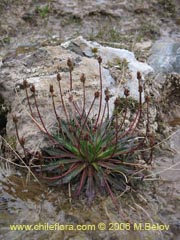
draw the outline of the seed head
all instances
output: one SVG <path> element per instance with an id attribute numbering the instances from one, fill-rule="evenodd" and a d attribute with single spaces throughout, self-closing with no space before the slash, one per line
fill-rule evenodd
<path id="1" fill-rule="evenodd" d="M 129 89 L 125 88 L 124 93 L 124 94 L 127 98 L 130 94 L 130 93 Z"/>
<path id="2" fill-rule="evenodd" d="M 108 102 L 110 98 L 108 95 L 105 97 L 105 101 Z"/>
<path id="3" fill-rule="evenodd" d="M 137 79 L 140 80 L 142 79 L 142 75 L 141 72 L 138 71 L 137 74 Z"/>
<path id="4" fill-rule="evenodd" d="M 119 97 L 117 97 L 114 102 L 115 108 L 119 107 L 121 102 L 121 101 Z"/>
<path id="5" fill-rule="evenodd" d="M 59 72 L 57 75 L 57 81 L 60 81 L 61 80 L 61 76 Z"/>
<path id="6" fill-rule="evenodd" d="M 53 85 L 50 85 L 49 90 L 52 95 L 54 91 Z"/>
<path id="7" fill-rule="evenodd" d="M 105 96 L 110 96 L 110 92 L 108 88 L 106 88 L 104 92 L 105 94 Z"/>
<path id="8" fill-rule="evenodd" d="M 83 73 L 80 78 L 80 80 L 84 85 L 86 78 L 84 73 Z"/>
<path id="9" fill-rule="evenodd" d="M 23 87 L 24 89 L 28 88 L 28 84 L 27 80 L 23 80 Z"/>
<path id="10" fill-rule="evenodd" d="M 97 59 L 99 64 L 103 63 L 102 62 L 102 60 L 101 56 L 98 56 Z"/>
<path id="11" fill-rule="evenodd" d="M 145 95 L 145 102 L 148 103 L 149 103 L 150 99 L 151 98 L 147 95 L 146 97 Z"/>
<path id="12" fill-rule="evenodd" d="M 16 115 L 13 115 L 12 118 L 14 123 L 16 124 L 18 121 L 18 119 Z"/>
<path id="13" fill-rule="evenodd" d="M 30 89 L 34 94 L 36 90 L 34 84 L 33 84 Z"/>
<path id="14" fill-rule="evenodd" d="M 69 57 L 67 61 L 67 66 L 68 66 L 70 71 L 74 70 L 73 69 L 73 63 L 71 59 Z"/>
<path id="15" fill-rule="evenodd" d="M 100 94 L 99 91 L 96 91 L 94 94 L 95 98 L 99 98 Z"/>

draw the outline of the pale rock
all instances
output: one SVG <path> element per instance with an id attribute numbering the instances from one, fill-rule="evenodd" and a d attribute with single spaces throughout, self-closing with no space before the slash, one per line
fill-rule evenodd
<path id="1" fill-rule="evenodd" d="M 153 46 L 152 45 L 151 55 L 149 58 L 148 62 L 154 69 L 156 74 L 157 73 L 163 73 L 167 74 L 168 73 L 175 72 L 180 73 L 180 43 L 173 40 L 169 38 L 163 38 L 165 39 L 161 39 L 155 42 Z"/>
<path id="2" fill-rule="evenodd" d="M 101 45 L 96 42 L 93 42 L 85 40 L 82 36 L 79 36 L 78 38 L 68 41 L 60 45 L 66 49 L 69 49 L 74 52 L 82 56 L 93 57 L 93 49 L 97 49 L 97 54 L 103 57 L 103 64 L 107 66 L 108 62 L 112 62 L 116 59 L 126 60 L 128 62 L 128 66 L 131 73 L 132 79 L 127 79 L 125 86 L 127 86 L 129 89 L 133 98 L 138 99 L 139 95 L 138 90 L 138 82 L 136 77 L 137 75 L 137 71 L 141 72 L 143 77 L 148 74 L 152 72 L 153 72 L 153 68 L 146 63 L 140 62 L 136 60 L 134 53 L 124 49 L 121 49 L 109 47 L 105 47 Z M 124 88 L 124 86 L 121 86 L 118 91 L 120 96 L 123 96 Z"/>

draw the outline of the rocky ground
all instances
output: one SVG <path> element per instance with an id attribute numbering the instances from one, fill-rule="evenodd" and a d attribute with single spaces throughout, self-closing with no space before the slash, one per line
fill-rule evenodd
<path id="1" fill-rule="evenodd" d="M 3 163 L 0 173 L 0 222 L 1 226 L 0 233 L 0 239 L 67 239 L 76 240 L 85 239 L 89 240 L 96 239 L 152 239 L 179 239 L 179 225 L 180 221 L 178 212 L 179 204 L 179 162 L 180 158 L 179 145 L 180 133 L 179 129 L 180 119 L 180 30 L 180 4 L 179 0 L 124 1 L 94 0 L 90 1 L 84 0 L 55 0 L 43 1 L 29 0 L 25 1 L 1 0 L 0 5 L 0 75 L 0 131 L 7 144 L 1 144 L 1 159 Z M 21 170 L 14 169 L 12 165 L 7 164 L 8 159 L 14 158 L 13 150 L 16 146 L 16 142 L 12 134 L 12 126 L 11 117 L 12 111 L 16 111 L 19 115 L 23 115 L 24 123 L 28 119 L 21 106 L 17 105 L 17 97 L 14 89 L 26 78 L 37 83 L 44 78 L 47 86 L 47 79 L 53 77 L 59 65 L 59 57 L 62 65 L 68 55 L 72 55 L 77 62 L 77 69 L 81 70 L 78 64 L 83 61 L 83 67 L 94 66 L 93 53 L 83 44 L 72 44 L 68 50 L 60 49 L 60 44 L 82 35 L 84 39 L 98 42 L 103 46 L 125 49 L 133 52 L 139 64 L 149 64 L 154 68 L 154 73 L 144 70 L 144 74 L 148 87 L 148 91 L 152 96 L 153 101 L 151 110 L 153 127 L 157 137 L 157 146 L 150 181 L 141 189 L 134 193 L 128 193 L 119 198 L 119 203 L 122 211 L 120 217 L 116 212 L 109 198 L 103 198 L 94 203 L 92 207 L 87 207 L 83 199 L 70 204 L 67 196 L 62 193 L 55 192 L 45 187 L 39 187 L 38 183 L 31 180 L 26 182 Z M 130 222 L 149 222 L 165 224 L 170 224 L 170 230 L 164 232 L 156 231 L 144 232 L 124 231 L 68 232 L 64 231 L 58 232 L 10 232 L 7 226 L 14 223 L 19 224 L 34 224 L 40 222 L 47 222 L 52 223 L 56 222 L 76 224 L 90 224 L 102 222 Z M 104 75 L 108 84 L 113 80 L 119 81 L 122 68 L 121 62 L 105 62 Z M 129 79 L 133 69 L 131 65 L 125 76 Z M 27 125 L 25 125 L 21 133 L 26 134 Z M 36 136 L 32 139 L 32 133 L 28 132 L 31 140 L 36 141 Z M 93 84 L 96 89 L 96 83 L 89 83 L 90 88 Z M 97 75 L 96 71 L 92 68 L 93 75 Z M 66 76 L 66 69 L 64 69 L 64 76 Z M 118 70 L 113 66 L 118 65 Z"/>
<path id="2" fill-rule="evenodd" d="M 24 5 L 24 1 L 2 0 L 0 4 L 1 17 L 0 28 L 1 40 L 0 38 L 1 49 L 3 52 L 9 48 L 10 50 L 14 47 L 30 44 L 36 44 L 46 45 L 55 42 L 62 42 L 70 38 L 82 35 L 87 39 L 110 44 L 116 43 L 124 48 L 131 50 L 136 50 L 135 48 L 139 46 L 142 50 L 151 46 L 152 41 L 163 36 L 166 37 L 179 38 L 179 26 L 180 22 L 179 9 L 179 0 L 170 1 L 160 0 L 144 1 L 140 0 L 136 1 L 116 1 L 110 2 L 107 0 L 98 1 L 92 0 L 90 4 L 87 0 L 50 1 L 36 1 L 28 0 Z"/>

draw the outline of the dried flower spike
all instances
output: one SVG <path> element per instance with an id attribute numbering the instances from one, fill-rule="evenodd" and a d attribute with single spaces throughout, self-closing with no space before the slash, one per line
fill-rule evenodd
<path id="1" fill-rule="evenodd" d="M 140 80 L 142 79 L 142 75 L 141 72 L 138 71 L 137 74 L 137 79 Z"/>
<path id="2" fill-rule="evenodd" d="M 52 86 L 51 84 L 49 90 L 52 95 L 54 92 L 53 84 Z"/>
<path id="3" fill-rule="evenodd" d="M 145 96 L 145 101 L 147 104 L 150 100 L 150 97 L 148 96 L 149 95 Z"/>
<path id="4" fill-rule="evenodd" d="M 104 92 L 105 94 L 105 96 L 110 96 L 110 92 L 108 88 L 106 88 Z"/>
<path id="5" fill-rule="evenodd" d="M 115 108 L 119 107 L 121 102 L 121 101 L 119 97 L 117 97 L 114 102 Z"/>
<path id="6" fill-rule="evenodd" d="M 86 78 L 84 73 L 83 73 L 80 78 L 80 80 L 84 85 Z"/>
<path id="7" fill-rule="evenodd" d="M 32 85 L 30 89 L 34 94 L 36 90 L 34 85 Z"/>
<path id="8" fill-rule="evenodd" d="M 57 81 L 60 81 L 61 80 L 61 76 L 59 72 L 57 75 Z"/>
<path id="9" fill-rule="evenodd" d="M 99 91 L 98 91 L 94 93 L 95 98 L 99 98 L 100 94 Z"/>
<path id="10" fill-rule="evenodd" d="M 67 64 L 71 72 L 73 69 L 73 63 L 71 59 L 69 58 L 68 57 Z"/>
<path id="11" fill-rule="evenodd" d="M 124 94 L 127 98 L 130 94 L 130 93 L 129 89 L 125 88 L 124 93 Z"/>
<path id="12" fill-rule="evenodd" d="M 98 56 L 97 59 L 99 64 L 103 63 L 102 62 L 102 60 L 101 56 Z"/>
<path id="13" fill-rule="evenodd" d="M 27 80 L 23 80 L 23 87 L 24 89 L 28 88 L 28 84 Z"/>
<path id="14" fill-rule="evenodd" d="M 18 121 L 18 119 L 16 115 L 13 115 L 12 118 L 14 123 L 16 124 Z"/>
<path id="15" fill-rule="evenodd" d="M 108 102 L 110 98 L 108 95 L 105 97 L 105 101 Z"/>

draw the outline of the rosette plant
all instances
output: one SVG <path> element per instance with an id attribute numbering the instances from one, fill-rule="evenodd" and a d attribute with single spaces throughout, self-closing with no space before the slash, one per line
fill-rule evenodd
<path id="1" fill-rule="evenodd" d="M 92 202 L 96 194 L 109 194 L 116 205 L 117 203 L 114 196 L 114 191 L 124 191 L 128 186 L 131 187 L 135 186 L 138 180 L 142 180 L 145 167 L 152 159 L 152 150 L 149 159 L 144 160 L 144 164 L 138 161 L 139 152 L 147 145 L 147 138 L 151 148 L 153 147 L 153 141 L 150 137 L 149 128 L 149 117 L 148 113 L 149 103 L 149 97 L 145 96 L 145 102 L 147 113 L 146 136 L 138 135 L 139 122 L 142 118 L 142 94 L 143 88 L 141 82 L 141 73 L 137 72 L 137 78 L 139 82 L 139 103 L 135 113 L 128 126 L 126 125 L 127 119 L 129 90 L 125 87 L 124 94 L 124 110 L 120 119 L 118 109 L 120 98 L 116 98 L 114 105 L 114 112 L 110 116 L 109 106 L 110 92 L 106 88 L 104 92 L 105 99 L 103 99 L 103 85 L 101 69 L 102 59 L 98 56 L 99 70 L 99 90 L 95 92 L 88 110 L 86 104 L 86 78 L 84 74 L 81 75 L 80 80 L 82 84 L 83 94 L 82 106 L 80 107 L 74 99 L 71 93 L 73 89 L 73 81 L 72 74 L 74 66 L 72 60 L 68 59 L 67 64 L 69 68 L 69 103 L 75 114 L 68 113 L 68 108 L 65 102 L 61 84 L 62 79 L 60 73 L 57 74 L 58 87 L 65 118 L 61 119 L 59 116 L 54 98 L 54 87 L 50 84 L 50 95 L 52 100 L 53 110 L 57 120 L 58 131 L 53 133 L 48 132 L 38 107 L 38 102 L 35 95 L 36 90 L 34 85 L 29 86 L 28 81 L 23 82 L 31 116 L 35 119 L 27 88 L 31 88 L 38 117 L 35 122 L 39 128 L 38 122 L 42 124 L 40 129 L 52 140 L 52 145 L 42 149 L 40 153 L 28 152 L 25 148 L 25 139 L 20 137 L 18 133 L 17 122 L 17 117 L 13 118 L 18 138 L 20 143 L 24 150 L 25 154 L 33 156 L 36 160 L 32 168 L 36 174 L 46 180 L 50 186 L 59 186 L 71 184 L 75 196 L 77 196 L 85 194 L 89 202 Z M 96 102 L 98 105 L 98 110 L 96 115 L 92 116 L 92 112 Z"/>

